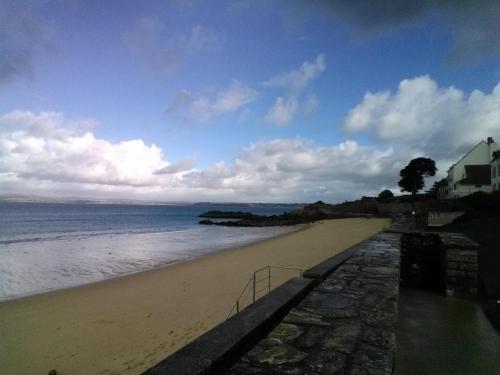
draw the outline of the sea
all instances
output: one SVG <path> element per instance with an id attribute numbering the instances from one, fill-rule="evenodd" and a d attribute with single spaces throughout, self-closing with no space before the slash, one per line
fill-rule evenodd
<path id="1" fill-rule="evenodd" d="M 269 238 L 291 231 L 293 227 L 244 228 L 200 225 L 198 215 L 208 210 L 242 211 L 265 215 L 278 214 L 292 210 L 288 205 L 222 205 L 208 204 L 174 205 L 152 205 L 2 202 L 0 202 L 0 301 L 76 286 L 138 272 L 188 260 L 218 251 L 243 245 Z"/>

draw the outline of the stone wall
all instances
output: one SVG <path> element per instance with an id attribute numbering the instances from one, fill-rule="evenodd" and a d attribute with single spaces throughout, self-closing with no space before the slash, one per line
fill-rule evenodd
<path id="1" fill-rule="evenodd" d="M 368 373 L 391 374 L 393 370 L 395 343 L 395 323 L 397 319 L 397 306 L 399 287 L 399 234 L 389 233 L 381 233 L 356 246 L 356 251 L 308 295 L 299 305 L 292 309 L 274 329 L 229 370 L 229 374 L 364 374 Z"/>
<path id="2" fill-rule="evenodd" d="M 249 374 L 312 374 L 392 374 L 396 347 L 395 324 L 397 319 L 400 276 L 401 231 L 406 232 L 405 226 L 394 225 L 390 228 L 304 272 L 304 278 L 295 278 L 275 290 L 235 316 L 206 333 L 148 370 L 144 374 Z M 463 235 L 451 233 L 439 233 L 441 241 L 439 252 L 446 254 L 443 272 L 445 282 L 448 295 L 475 296 L 478 291 L 478 245 Z"/>
<path id="3" fill-rule="evenodd" d="M 479 245 L 462 234 L 456 233 L 442 233 L 440 236 L 442 241 L 442 245 L 445 250 L 446 256 L 446 291 L 448 295 L 463 297 L 477 297 L 479 285 L 478 270 L 478 253 Z"/>

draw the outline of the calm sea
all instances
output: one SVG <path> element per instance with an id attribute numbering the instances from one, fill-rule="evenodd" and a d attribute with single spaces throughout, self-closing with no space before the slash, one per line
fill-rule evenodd
<path id="1" fill-rule="evenodd" d="M 61 288 L 79 285 L 161 266 L 171 263 L 190 259 L 219 250 L 246 244 L 281 234 L 294 229 L 289 227 L 251 228 L 232 228 L 199 225 L 197 216 L 204 211 L 215 210 L 247 211 L 258 214 L 279 214 L 291 209 L 286 206 L 209 205 L 159 206 L 93 204 L 14 203 L 0 202 L 0 300 L 4 300 Z"/>

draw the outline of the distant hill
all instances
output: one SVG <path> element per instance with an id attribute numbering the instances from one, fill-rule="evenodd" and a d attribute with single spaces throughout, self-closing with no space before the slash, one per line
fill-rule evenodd
<path id="1" fill-rule="evenodd" d="M 0 202 L 12 202 L 35 203 L 52 203 L 75 204 L 115 204 L 138 205 L 186 205 L 193 204 L 190 202 L 177 202 L 155 201 L 121 199 L 98 199 L 75 197 L 51 197 L 32 195 L 0 194 Z"/>
<path id="2" fill-rule="evenodd" d="M 291 209 L 299 209 L 306 205 L 305 204 L 299 203 L 252 203 L 224 202 L 220 203 L 216 202 L 199 202 L 177 201 L 155 201 L 145 200 L 123 199 L 101 199 L 93 198 L 71 197 L 51 197 L 34 195 L 18 194 L 0 194 L 0 202 L 13 202 L 36 203 L 47 203 L 82 204 L 113 204 L 136 205 L 174 205 L 178 206 L 182 205 L 205 206 L 225 206 L 262 207 L 274 207 L 276 206 L 287 207 Z"/>

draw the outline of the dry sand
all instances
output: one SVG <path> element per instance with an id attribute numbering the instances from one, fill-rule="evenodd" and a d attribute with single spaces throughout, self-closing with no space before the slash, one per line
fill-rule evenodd
<path id="1" fill-rule="evenodd" d="M 220 252 L 190 261 L 101 282 L 0 303 L 0 374 L 47 374 L 49 370 L 56 369 L 58 374 L 136 374 L 156 363 L 188 342 L 224 320 L 244 285 L 256 269 L 269 265 L 308 268 L 375 233 L 390 223 L 385 219 L 344 219 L 327 221 L 306 226 L 301 230 L 240 248 Z M 297 271 L 272 271 L 273 287 L 296 275 Z"/>

